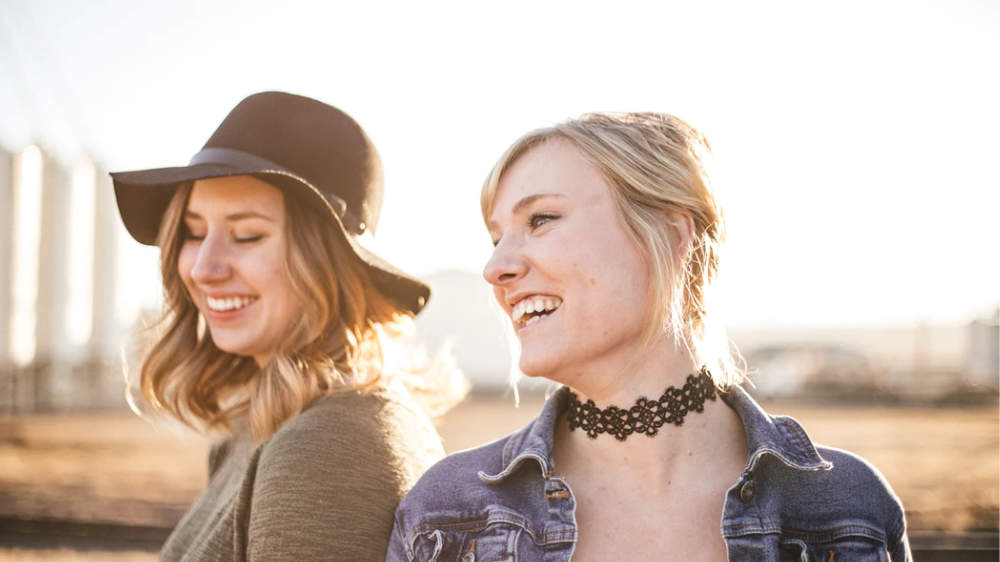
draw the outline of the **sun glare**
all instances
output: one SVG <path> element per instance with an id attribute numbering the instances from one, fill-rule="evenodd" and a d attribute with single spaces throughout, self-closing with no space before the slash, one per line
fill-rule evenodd
<path id="1" fill-rule="evenodd" d="M 79 349 L 88 342 L 92 327 L 94 285 L 93 287 L 95 208 L 95 168 L 89 160 L 82 160 L 72 170 L 69 241 L 70 272 L 68 281 L 69 301 L 67 324 L 68 334 L 72 346 Z"/>
<path id="2" fill-rule="evenodd" d="M 23 366 L 29 363 L 35 355 L 36 341 L 35 334 L 37 322 L 36 305 L 38 294 L 38 279 L 41 205 L 42 157 L 40 149 L 32 144 L 17 155 L 14 162 L 15 180 L 13 199 L 14 214 L 13 235 L 13 300 L 10 336 L 10 347 L 15 364 Z"/>

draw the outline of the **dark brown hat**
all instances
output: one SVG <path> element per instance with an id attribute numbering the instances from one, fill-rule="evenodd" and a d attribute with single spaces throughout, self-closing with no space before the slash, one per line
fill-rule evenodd
<path id="1" fill-rule="evenodd" d="M 381 163 L 374 145 L 361 128 L 350 116 L 331 106 L 306 97 L 279 92 L 264 92 L 248 96 L 233 109 L 187 166 L 112 173 L 119 210 L 127 230 L 140 243 L 154 246 L 163 215 L 177 187 L 182 183 L 199 179 L 243 175 L 253 175 L 293 194 L 326 206 L 348 245 L 369 268 L 373 282 L 385 295 L 413 313 L 419 312 L 431 292 L 426 285 L 392 266 L 357 243 L 355 236 L 369 230 L 374 232 L 382 204 L 383 188 Z"/>

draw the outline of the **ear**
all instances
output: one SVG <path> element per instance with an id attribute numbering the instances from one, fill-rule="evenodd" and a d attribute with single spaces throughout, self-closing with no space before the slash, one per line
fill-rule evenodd
<path id="1" fill-rule="evenodd" d="M 675 258 L 679 260 L 684 258 L 691 249 L 695 236 L 695 230 L 692 218 L 690 214 L 682 210 L 672 208 L 663 211 L 665 216 L 665 220 L 670 227 L 670 236 L 674 246 Z"/>

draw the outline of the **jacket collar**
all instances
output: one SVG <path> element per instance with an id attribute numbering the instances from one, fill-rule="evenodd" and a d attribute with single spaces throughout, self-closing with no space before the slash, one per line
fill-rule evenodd
<path id="1" fill-rule="evenodd" d="M 734 385 L 726 392 L 721 394 L 723 401 L 736 411 L 743 423 L 747 439 L 748 458 L 744 474 L 751 472 L 764 454 L 772 455 L 791 468 L 805 471 L 828 470 L 833 467 L 832 463 L 822 458 L 813 443 L 799 423 L 791 417 L 781 416 L 773 416 L 764 411 L 750 395 L 738 385 Z"/>
<path id="2" fill-rule="evenodd" d="M 828 470 L 834 465 L 822 458 L 814 445 L 797 421 L 789 417 L 768 415 L 739 385 L 735 385 L 719 395 L 725 403 L 736 411 L 742 422 L 746 432 L 748 456 L 744 474 L 750 473 L 765 454 L 772 455 L 791 468 L 805 471 Z M 486 483 L 499 484 L 526 462 L 534 461 L 538 464 L 544 476 L 548 478 L 553 465 L 552 454 L 555 424 L 568 405 L 569 387 L 561 386 L 546 401 L 539 415 L 524 428 L 511 435 L 505 444 L 502 453 L 502 470 L 494 475 L 481 471 L 477 474 Z"/>

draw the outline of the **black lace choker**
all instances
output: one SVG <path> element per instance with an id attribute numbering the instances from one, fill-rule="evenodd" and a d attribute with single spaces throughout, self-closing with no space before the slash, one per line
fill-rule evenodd
<path id="1" fill-rule="evenodd" d="M 621 442 L 634 433 L 642 433 L 651 437 L 656 435 L 660 427 L 669 422 L 681 427 L 688 412 L 703 412 L 706 400 L 716 400 L 715 386 L 706 367 L 702 367 L 697 375 L 688 375 L 685 384 L 679 389 L 673 386 L 668 387 L 658 400 L 650 400 L 641 396 L 631 408 L 625 409 L 612 405 L 603 409 L 597 408 L 592 399 L 582 404 L 575 393 L 569 392 L 570 401 L 567 416 L 571 432 L 579 427 L 586 432 L 589 437 L 596 439 L 598 434 L 609 433 Z"/>

